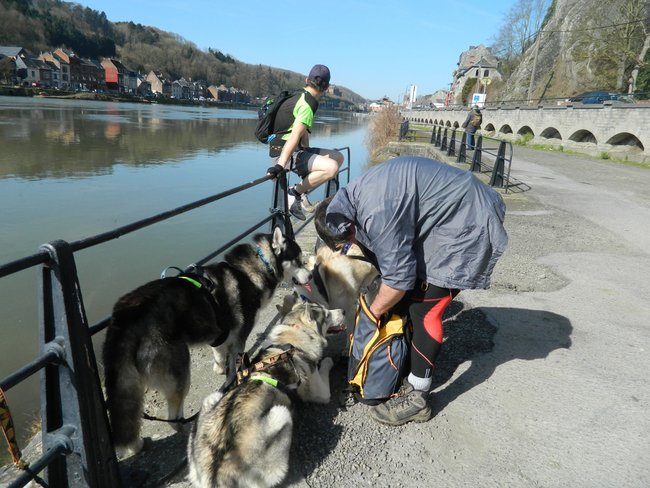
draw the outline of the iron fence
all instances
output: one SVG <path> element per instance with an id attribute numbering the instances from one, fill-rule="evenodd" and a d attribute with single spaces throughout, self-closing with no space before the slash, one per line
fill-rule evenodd
<path id="1" fill-rule="evenodd" d="M 467 163 L 467 150 L 473 150 L 472 157 L 469 170 L 473 172 L 491 172 L 490 186 L 503 189 L 507 193 L 510 186 L 515 186 L 511 184 L 510 174 L 513 151 L 511 142 L 474 133 L 474 146 L 469 148 L 468 133 L 464 131 L 439 125 L 433 125 L 433 129 L 430 142 L 437 147 L 448 156 L 456 156 L 456 163 Z M 483 148 L 483 140 L 497 142 L 498 146 L 495 153 L 492 148 Z M 483 154 L 492 155 L 494 159 L 491 168 L 483 159 Z M 460 132 L 460 139 L 456 136 Z"/>
<path id="2" fill-rule="evenodd" d="M 36 253 L 0 266 L 0 279 L 23 270 L 38 266 L 40 352 L 38 358 L 0 381 L 0 391 L 7 391 L 37 372 L 41 371 L 41 421 L 43 456 L 30 466 L 20 465 L 24 472 L 7 488 L 21 488 L 34 479 L 45 486 L 53 488 L 112 488 L 133 486 L 133 477 L 119 469 L 113 445 L 94 351 L 91 337 L 109 325 L 110 315 L 89 327 L 86 316 L 74 256 L 75 252 L 104 243 L 259 185 L 269 180 L 269 175 L 237 187 L 107 232 L 70 243 L 58 240 L 43 244 Z M 288 178 L 285 170 L 273 185 L 269 215 L 218 249 L 188 266 L 185 271 L 209 261 L 269 222 L 271 230 L 277 224 L 286 235 L 295 237 L 311 220 L 313 216 L 294 232 L 290 217 L 287 199 Z M 341 169 L 336 177 L 325 184 L 325 197 L 331 196 L 340 188 L 340 175 L 347 172 L 347 183 L 350 178 L 350 147 L 335 149 L 347 152 L 347 165 Z M 6 419 L 11 420 L 7 404 L 0 401 L 0 412 L 4 428 Z M 16 443 L 14 457 L 20 462 L 21 454 Z"/>

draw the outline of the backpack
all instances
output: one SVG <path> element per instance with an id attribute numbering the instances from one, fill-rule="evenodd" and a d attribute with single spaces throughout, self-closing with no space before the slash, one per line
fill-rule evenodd
<path id="1" fill-rule="evenodd" d="M 400 389 L 403 377 L 407 374 L 410 336 L 410 331 L 406 318 L 395 314 L 385 323 L 377 322 L 370 312 L 363 293 L 360 297 L 360 305 L 354 330 L 351 339 L 348 367 L 348 382 L 358 401 L 371 405 L 375 405 L 384 402 Z"/>
<path id="2" fill-rule="evenodd" d="M 477 127 L 481 125 L 482 120 L 482 116 L 478 114 L 474 114 L 473 121 L 472 119 L 471 124 L 475 127 Z"/>
<path id="3" fill-rule="evenodd" d="M 274 123 L 277 113 L 281 105 L 289 98 L 296 93 L 286 90 L 281 92 L 278 96 L 267 99 L 267 100 L 258 111 L 258 121 L 255 128 L 255 135 L 259 141 L 266 144 L 270 142 L 276 136 L 273 133 Z"/>

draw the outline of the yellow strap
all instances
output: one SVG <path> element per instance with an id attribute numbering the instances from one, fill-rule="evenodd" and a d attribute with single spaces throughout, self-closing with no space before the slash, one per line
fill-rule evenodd
<path id="1" fill-rule="evenodd" d="M 21 460 L 22 455 L 17 442 L 13 420 L 9 408 L 6 398 L 2 389 L 0 387 L 0 423 L 3 432 L 6 439 L 15 465 L 23 471 L 29 464 Z"/>
<path id="2" fill-rule="evenodd" d="M 202 286 L 199 282 L 193 279 L 186 276 L 181 276 L 180 279 L 184 279 L 190 282 L 196 286 L 196 287 L 201 288 Z"/>

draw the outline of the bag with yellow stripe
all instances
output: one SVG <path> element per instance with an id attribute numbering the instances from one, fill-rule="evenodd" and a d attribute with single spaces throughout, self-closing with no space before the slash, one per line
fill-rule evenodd
<path id="1" fill-rule="evenodd" d="M 395 314 L 386 322 L 377 320 L 370 311 L 362 293 L 360 297 L 360 304 L 356 319 L 355 328 L 351 338 L 348 368 L 348 382 L 351 386 L 357 399 L 361 402 L 371 405 L 375 405 L 385 401 L 398 391 L 403 378 L 407 373 L 409 347 L 408 340 L 410 330 L 406 318 Z"/>

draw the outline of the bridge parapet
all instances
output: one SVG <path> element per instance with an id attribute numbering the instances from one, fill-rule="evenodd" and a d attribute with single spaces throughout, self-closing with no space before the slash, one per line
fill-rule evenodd
<path id="1" fill-rule="evenodd" d="M 489 107 L 482 109 L 483 121 L 481 133 L 503 139 L 514 141 L 528 133 L 533 134 L 532 143 L 548 145 L 596 156 L 606 153 L 611 157 L 646 163 L 650 163 L 650 104 L 625 104 L 617 102 L 606 102 L 601 105 L 585 105 L 581 104 Z M 453 128 L 459 128 L 467 116 L 468 108 L 459 108 L 411 110 L 406 110 L 401 113 L 412 124 L 429 125 L 438 124 Z"/>

